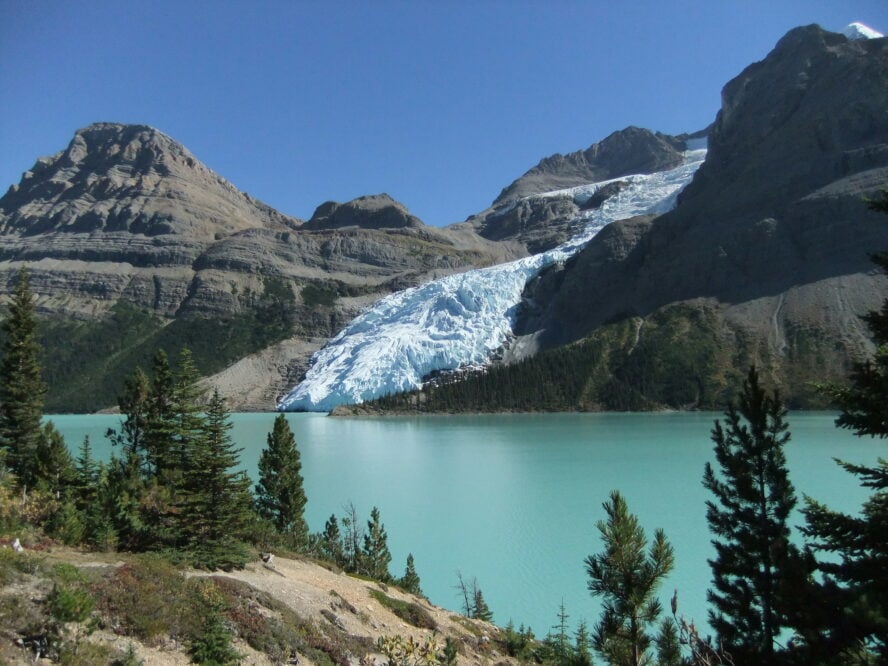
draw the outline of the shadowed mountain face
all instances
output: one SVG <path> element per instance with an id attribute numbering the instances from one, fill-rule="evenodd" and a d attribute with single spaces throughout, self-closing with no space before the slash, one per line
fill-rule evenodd
<path id="1" fill-rule="evenodd" d="M 888 220 L 868 208 L 866 200 L 888 185 L 888 39 L 854 41 L 812 25 L 790 31 L 764 60 L 750 66 L 724 87 L 722 107 L 710 132 L 708 157 L 680 198 L 677 209 L 652 221 L 636 220 L 613 224 L 562 269 L 552 270 L 527 291 L 533 306 L 526 308 L 521 331 L 546 347 L 582 338 L 606 324 L 630 317 L 645 318 L 676 303 L 689 303 L 715 313 L 721 344 L 743 349 L 734 364 L 756 361 L 768 368 L 779 383 L 819 366 L 825 375 L 842 376 L 850 360 L 871 351 L 868 333 L 858 316 L 882 302 L 888 285 L 869 260 L 869 252 L 888 247 Z"/>
<path id="2" fill-rule="evenodd" d="M 556 194 L 542 194 L 633 174 L 647 174 L 672 168 L 680 164 L 689 136 L 675 137 L 635 127 L 629 127 L 612 134 L 585 150 L 563 155 L 557 154 L 546 158 L 502 191 L 492 207 L 468 219 L 481 236 L 493 240 L 510 240 L 519 242 L 532 254 L 548 250 L 570 239 L 578 231 L 572 226 L 581 210 L 598 205 L 621 188 L 619 181 L 602 191 L 590 201 L 577 202 L 569 191 Z M 705 136 L 702 132 L 693 137 Z"/>
<path id="3" fill-rule="evenodd" d="M 410 214 L 404 206 L 391 198 L 387 193 L 360 197 L 344 204 L 329 201 L 318 207 L 310 220 L 303 227 L 307 229 L 333 229 L 354 226 L 373 229 L 418 228 L 424 226 L 420 219 Z"/>

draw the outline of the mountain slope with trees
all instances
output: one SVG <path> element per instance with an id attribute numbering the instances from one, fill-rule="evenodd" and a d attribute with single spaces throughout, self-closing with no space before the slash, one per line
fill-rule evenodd
<path id="1" fill-rule="evenodd" d="M 888 38 L 855 41 L 812 25 L 790 31 L 764 60 L 750 66 L 724 87 L 722 108 L 710 130 L 708 156 L 672 211 L 656 218 L 637 218 L 612 223 L 566 264 L 549 268 L 527 286 L 515 328 L 517 339 L 505 357 L 515 365 L 488 369 L 488 379 L 469 372 L 462 398 L 458 385 L 448 386 L 452 405 L 438 408 L 423 397 L 397 402 L 399 409 L 487 411 L 493 403 L 470 404 L 481 386 L 493 382 L 513 387 L 497 398 L 505 409 L 587 409 L 716 408 L 738 393 L 748 366 L 756 364 L 765 385 L 778 387 L 790 407 L 824 407 L 829 398 L 813 389 L 813 381 L 842 380 L 856 363 L 874 351 L 872 339 L 859 315 L 878 306 L 888 289 L 888 280 L 868 262 L 871 249 L 888 246 L 888 225 L 867 203 L 888 185 Z M 552 377 L 561 396 L 553 399 L 545 371 L 536 400 L 531 394 L 533 377 L 526 368 L 570 356 L 565 378 Z M 514 392 L 524 391 L 527 399 L 511 400 Z M 538 354 L 536 363 L 525 358 Z"/>

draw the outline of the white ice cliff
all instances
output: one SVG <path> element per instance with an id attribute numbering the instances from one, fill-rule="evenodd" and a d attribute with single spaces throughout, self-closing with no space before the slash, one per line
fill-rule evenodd
<path id="1" fill-rule="evenodd" d="M 527 281 L 549 265 L 567 260 L 609 223 L 639 215 L 665 212 L 673 207 L 678 193 L 688 183 L 706 155 L 705 148 L 686 152 L 684 165 L 656 174 L 628 176 L 614 179 L 629 184 L 596 209 L 582 213 L 575 222 L 577 234 L 569 241 L 547 252 L 508 263 L 449 276 L 385 297 L 355 319 L 315 355 L 304 380 L 278 403 L 281 411 L 327 411 L 340 404 L 358 403 L 388 394 L 422 387 L 423 377 L 436 370 L 450 370 L 483 363 L 506 342 L 512 330 L 516 308 Z M 581 205 L 610 180 L 535 196 L 570 195 Z"/>

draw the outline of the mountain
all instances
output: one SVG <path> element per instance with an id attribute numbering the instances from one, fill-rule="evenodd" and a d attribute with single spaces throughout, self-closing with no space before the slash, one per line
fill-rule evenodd
<path id="1" fill-rule="evenodd" d="M 352 370 L 317 380 L 337 385 L 338 400 L 368 387 L 403 388 L 394 375 L 416 374 L 410 382 L 475 363 L 486 366 L 479 374 L 462 367 L 468 383 L 494 374 L 489 361 L 501 359 L 494 372 L 525 374 L 500 386 L 530 385 L 544 376 L 572 378 L 573 397 L 545 400 L 541 389 L 518 409 L 718 407 L 733 393 L 751 361 L 798 406 L 819 404 L 809 380 L 844 377 L 851 361 L 871 353 L 872 343 L 858 315 L 879 304 L 888 286 L 868 261 L 867 253 L 888 246 L 887 225 L 865 202 L 888 183 L 888 40 L 849 28 L 854 39 L 810 26 L 790 31 L 763 61 L 752 64 L 724 87 L 720 111 L 711 127 L 692 135 L 670 136 L 630 126 L 575 154 L 547 157 L 503 190 L 490 208 L 446 229 L 428 227 L 386 193 L 320 205 L 308 222 L 284 215 L 240 192 L 167 136 L 151 127 L 100 123 L 78 131 L 65 151 L 39 161 L 0 201 L 0 292 L 9 292 L 21 267 L 29 268 L 43 323 L 50 410 L 88 410 L 112 405 L 125 377 L 136 364 L 147 365 L 154 350 L 191 346 L 207 382 L 233 398 L 234 408 L 269 408 L 304 378 L 322 375 L 323 364 L 309 369 L 310 356 L 351 358 Z M 410 320 L 395 344 L 371 332 L 397 325 Z M 381 349 L 372 363 L 357 363 L 359 349 Z M 702 167 L 693 155 L 708 141 L 709 150 Z M 395 354 L 386 368 L 377 361 Z"/>
<path id="2" fill-rule="evenodd" d="M 557 154 L 545 158 L 504 189 L 493 203 L 493 208 L 530 195 L 553 191 L 633 174 L 646 174 L 670 169 L 680 164 L 687 137 L 675 137 L 631 126 L 614 133 L 584 150 L 563 155 Z"/>
<path id="3" fill-rule="evenodd" d="M 439 372 L 476 365 L 482 366 L 509 346 L 514 314 L 520 304 L 525 285 L 545 268 L 566 261 L 591 238 L 616 220 L 639 215 L 653 215 L 672 208 L 676 193 L 689 181 L 705 156 L 705 149 L 686 153 L 679 167 L 653 174 L 628 176 L 623 179 L 574 188 L 568 192 L 569 199 L 585 209 L 579 216 L 573 216 L 573 239 L 551 250 L 503 264 L 444 277 L 381 299 L 349 324 L 317 354 L 303 381 L 280 402 L 280 409 L 323 411 L 345 404 L 365 401 L 417 387 Z"/>
<path id="4" fill-rule="evenodd" d="M 517 337 L 503 356 L 506 363 L 440 380 L 417 395 L 381 401 L 386 409 L 432 411 L 471 410 L 718 408 L 733 396 L 752 362 L 795 408 L 824 404 L 811 382 L 844 379 L 852 361 L 862 359 L 874 350 L 861 315 L 879 306 L 888 292 L 888 281 L 869 260 L 869 252 L 888 247 L 888 220 L 868 208 L 867 201 L 888 185 L 888 38 L 853 40 L 809 25 L 789 32 L 763 61 L 752 64 L 724 87 L 721 108 L 708 134 L 708 155 L 669 213 L 633 217 L 606 226 L 582 250 L 562 264 L 551 264 L 527 284 L 513 329 Z"/>
<path id="5" fill-rule="evenodd" d="M 427 226 L 386 195 L 321 206 L 308 224 L 279 212 L 241 192 L 194 157 L 186 148 L 158 130 L 146 126 L 99 123 L 77 131 L 66 150 L 40 160 L 0 200 L 0 286 L 9 293 L 21 266 L 29 270 L 40 313 L 45 316 L 46 363 L 51 386 L 47 407 L 60 410 L 90 410 L 113 405 L 123 378 L 137 363 L 146 364 L 156 346 L 172 353 L 184 343 L 195 349 L 201 371 L 211 374 L 252 353 L 261 356 L 233 372 L 253 396 L 244 404 L 240 392 L 231 394 L 235 408 L 267 407 L 299 375 L 313 352 L 372 300 L 436 276 L 507 260 L 524 252 L 519 246 L 487 241 L 466 225 L 444 230 Z M 275 368 L 271 375 L 257 376 L 251 367 Z"/>
<path id="6" fill-rule="evenodd" d="M 480 235 L 491 240 L 514 240 L 524 245 L 530 254 L 547 251 L 570 239 L 576 230 L 571 225 L 581 211 L 598 205 L 617 188 L 619 184 L 580 204 L 574 200 L 568 189 L 634 174 L 649 174 L 674 168 L 681 164 L 689 142 L 705 136 L 705 131 L 677 137 L 630 126 L 609 136 L 586 149 L 565 155 L 558 154 L 545 158 L 502 191 L 490 208 L 469 218 Z"/>
<path id="7" fill-rule="evenodd" d="M 867 207 L 867 199 L 888 185 L 888 39 L 851 40 L 813 25 L 790 31 L 763 61 L 751 65 L 724 87 L 721 108 L 710 131 L 708 156 L 672 211 L 654 220 L 630 220 L 609 226 L 565 267 L 552 269 L 529 288 L 519 333 L 531 337 L 538 347 L 549 348 L 601 334 L 616 322 L 630 322 L 640 332 L 634 344 L 645 345 L 645 327 L 662 338 L 645 353 L 663 358 L 680 346 L 682 326 L 704 327 L 719 357 L 698 370 L 694 380 L 711 386 L 706 399 L 721 398 L 749 362 L 757 362 L 798 406 L 817 401 L 805 381 L 843 378 L 851 362 L 873 351 L 868 332 L 859 316 L 882 303 L 888 283 L 869 260 L 869 252 L 888 247 L 888 221 Z M 631 344 L 614 363 L 631 367 Z M 662 323 L 672 312 L 672 334 L 666 336 Z M 649 378 L 664 372 L 648 369 Z"/>

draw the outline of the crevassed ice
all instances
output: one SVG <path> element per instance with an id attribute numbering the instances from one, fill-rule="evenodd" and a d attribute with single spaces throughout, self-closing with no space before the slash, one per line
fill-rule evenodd
<path id="1" fill-rule="evenodd" d="M 610 222 L 639 215 L 664 213 L 674 207 L 677 194 L 688 183 L 706 155 L 705 149 L 686 152 L 683 166 L 649 175 L 635 175 L 552 192 L 548 196 L 567 195 L 582 203 L 604 185 L 619 180 L 628 185 L 604 202 L 598 209 L 581 214 L 574 223 L 579 232 L 569 241 L 549 251 L 512 262 L 449 276 L 385 297 L 355 319 L 315 355 L 304 380 L 279 402 L 279 411 L 327 411 L 340 404 L 355 404 L 388 394 L 421 387 L 423 377 L 436 370 L 450 370 L 483 363 L 505 343 L 512 330 L 516 309 L 527 281 L 549 265 L 569 259 Z"/>

